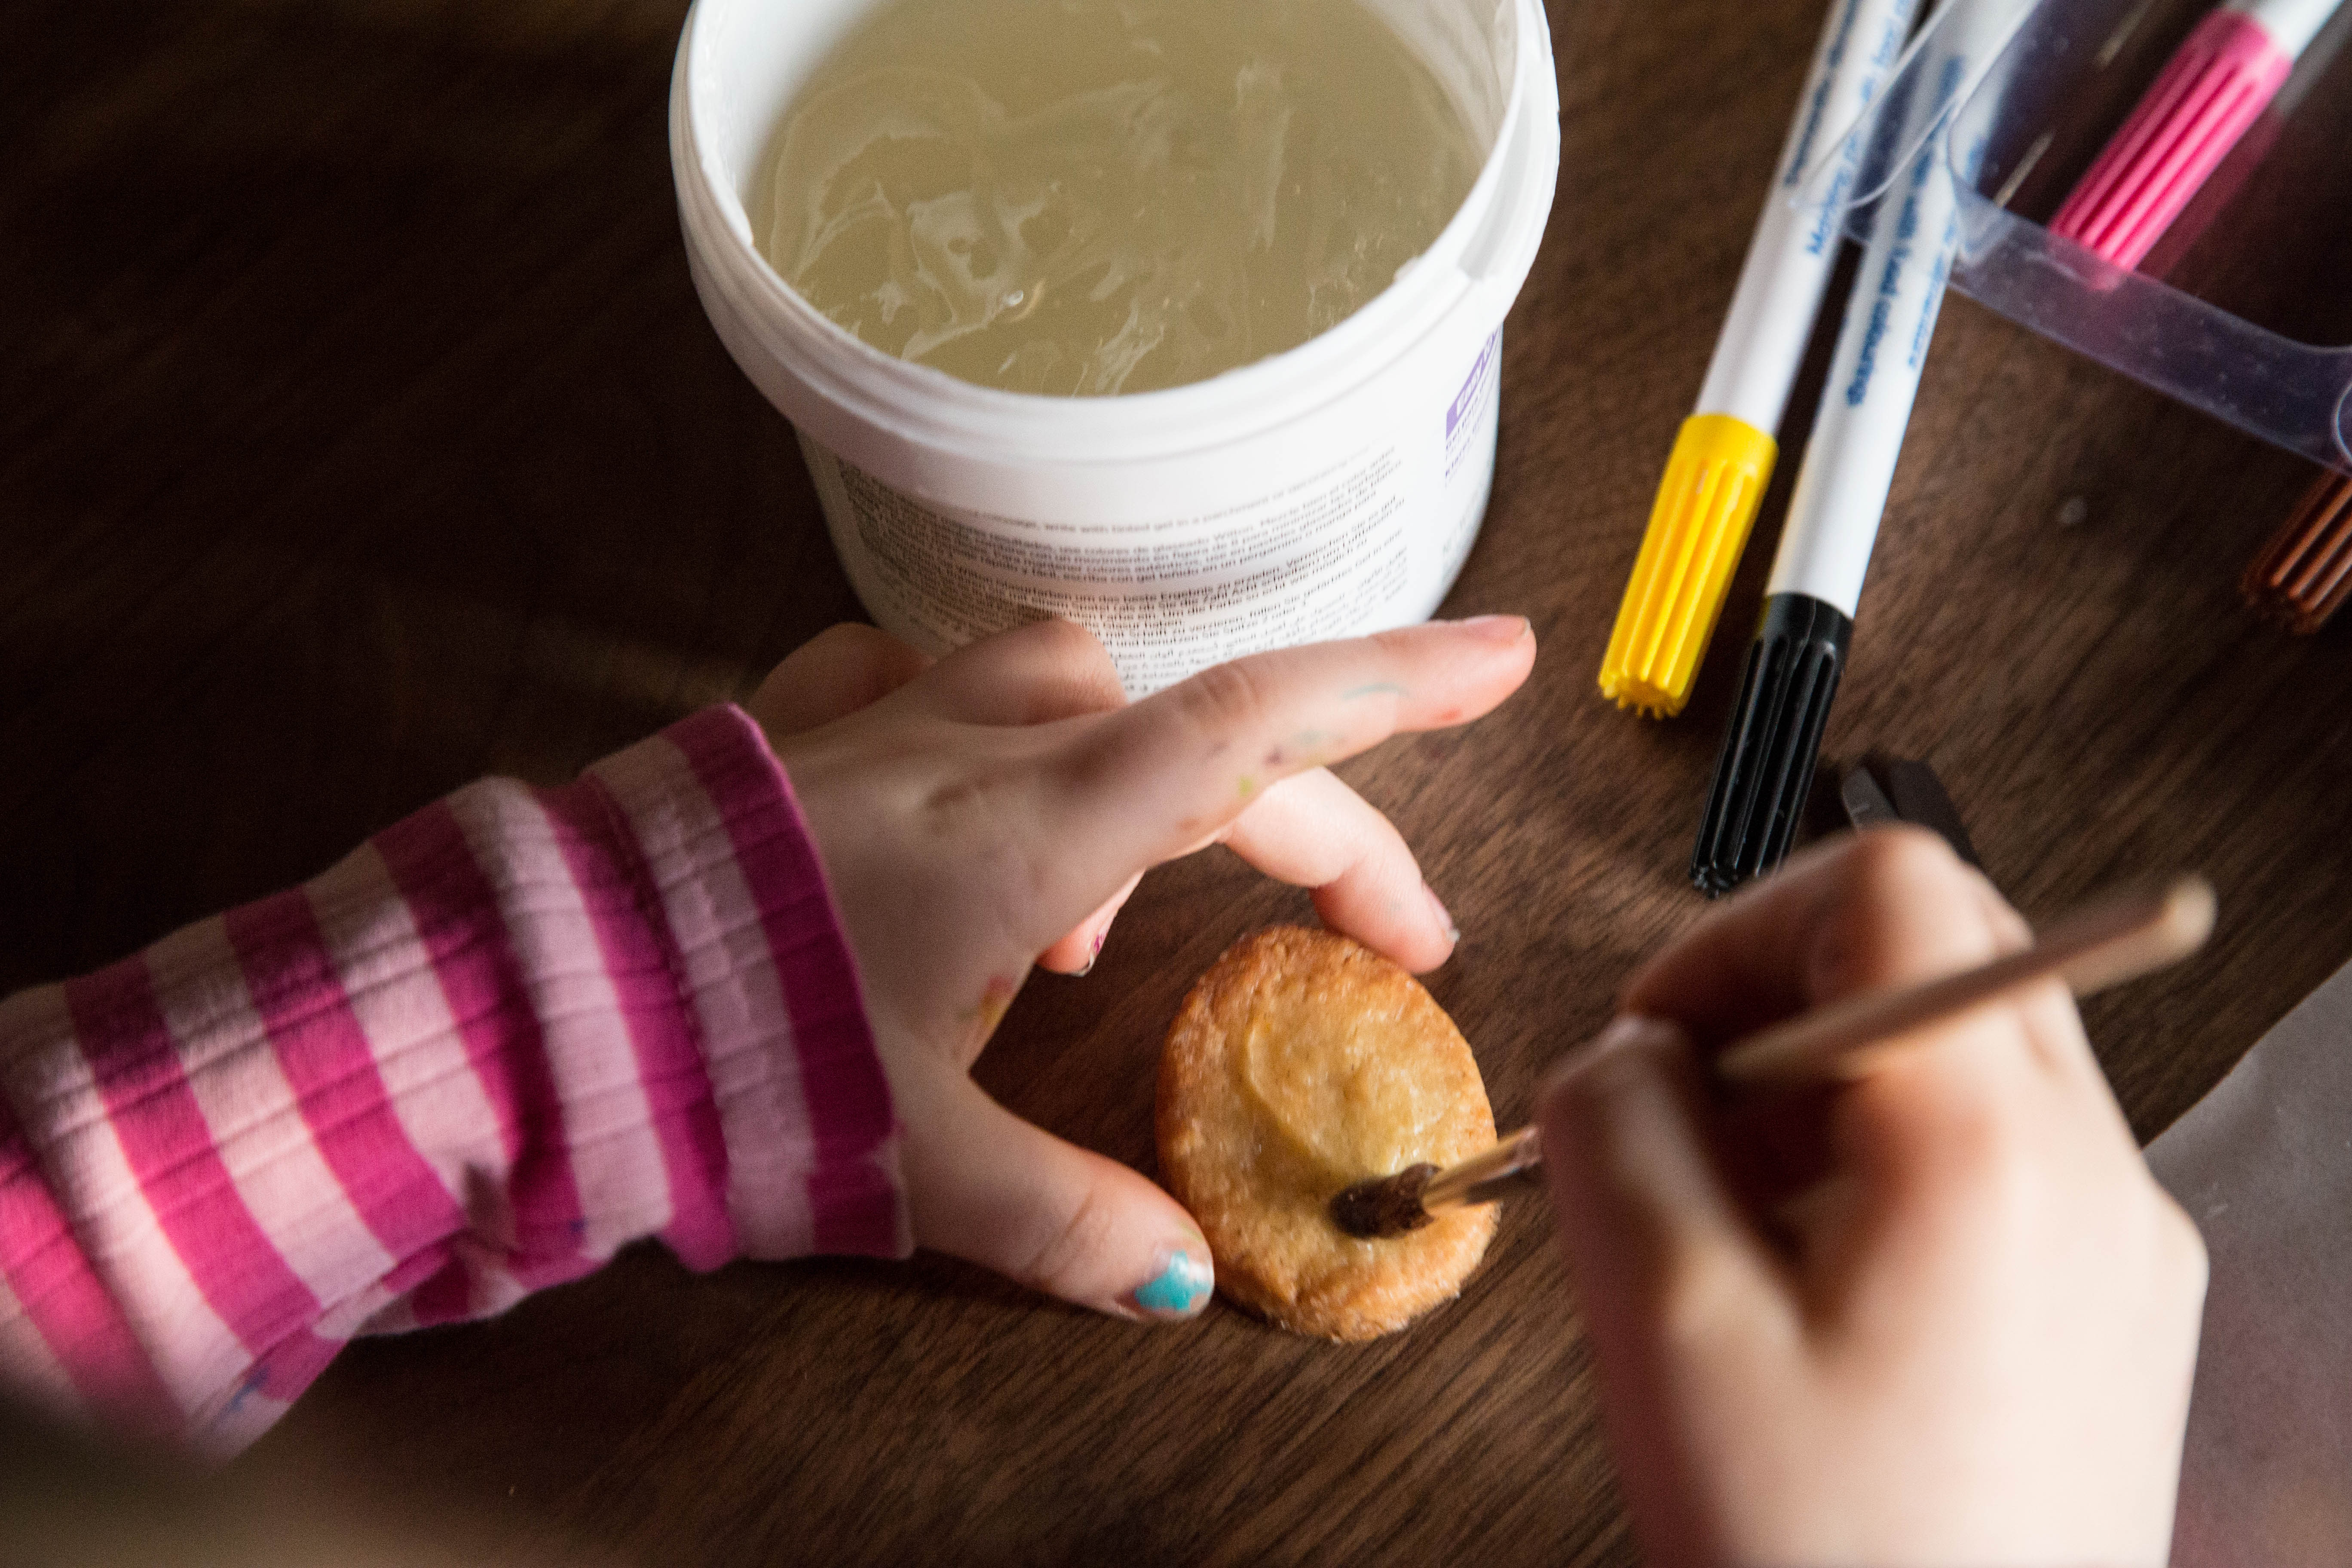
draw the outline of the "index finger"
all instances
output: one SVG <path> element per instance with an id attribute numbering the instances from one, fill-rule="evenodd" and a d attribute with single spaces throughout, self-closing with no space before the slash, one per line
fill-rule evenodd
<path id="1" fill-rule="evenodd" d="M 1716 1045 L 1813 1006 L 1860 992 L 1933 979 L 1991 959 L 2000 946 L 2023 946 L 2027 933 L 2012 913 L 2000 929 L 1990 919 L 1989 888 L 1931 833 L 1901 826 L 1837 838 L 1796 857 L 1777 875 L 1728 900 L 1636 972 L 1623 991 L 1625 1011 L 1675 1020 L 1698 1039 Z"/>
<path id="2" fill-rule="evenodd" d="M 1090 726 L 1063 760 L 1059 816 L 1081 859 L 1133 870 L 1176 857 L 1233 822 L 1275 783 L 1360 752 L 1394 734 L 1451 726 L 1487 713 L 1520 685 L 1532 667 L 1536 640 L 1523 616 L 1493 616 L 1400 629 L 1360 639 L 1279 650 L 1216 667 Z"/>

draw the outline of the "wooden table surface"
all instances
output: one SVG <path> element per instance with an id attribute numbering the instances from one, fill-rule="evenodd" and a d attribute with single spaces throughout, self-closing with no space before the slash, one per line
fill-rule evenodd
<path id="1" fill-rule="evenodd" d="M 788 430 L 727 360 L 691 293 L 671 199 L 664 109 L 683 0 L 16 0 L 0 15 L 0 985 L 92 968 L 198 915 L 313 874 L 366 833 L 487 770 L 552 782 L 677 715 L 733 693 L 818 628 L 856 615 Z M 1192 1326 L 1149 1331 L 1060 1310 L 947 1261 L 740 1266 L 698 1279 L 650 1247 L 492 1322 L 356 1347 L 241 1465 L 257 1476 L 320 1476 L 396 1515 L 551 1557 L 593 1541 L 641 1563 L 1629 1563 L 1585 1345 L 1537 1202 L 1517 1205 L 1465 1300 L 1399 1338 L 1349 1350 L 1284 1337 L 1221 1305 Z M 2242 615 L 2231 586 L 2243 559 L 2306 481 L 2305 468 L 1955 300 L 1935 350 L 1826 754 L 1878 747 L 1932 759 L 1959 800 L 1991 872 L 2029 914 L 2046 914 L 2122 875 L 2196 866 L 2219 884 L 2225 923 L 2207 956 L 2088 1009 L 2095 1041 L 2142 1137 L 2163 1129 L 2352 949 L 2352 838 L 2341 826 L 2352 752 L 2352 638 L 2284 639 Z M 1540 1068 L 1601 1022 L 1630 964 L 1701 912 L 1683 871 L 1769 550 L 1751 550 L 1690 713 L 1665 725 L 1619 715 L 1592 682 L 1662 459 L 1699 380 L 1819 22 L 1819 0 L 1554 0 L 1566 144 L 1552 230 L 1507 331 L 1499 483 L 1484 534 L 1445 612 L 1525 611 L 1545 643 L 1528 689 L 1469 731 L 1396 743 L 1344 772 L 1405 829 L 1466 936 L 1432 987 L 1475 1044 L 1501 1121 L 1522 1118 Z M 1089 979 L 1033 981 L 982 1066 L 983 1082 L 1022 1114 L 1149 1171 L 1154 1054 L 1183 987 L 1237 933 L 1308 909 L 1219 851 L 1149 878 Z"/>

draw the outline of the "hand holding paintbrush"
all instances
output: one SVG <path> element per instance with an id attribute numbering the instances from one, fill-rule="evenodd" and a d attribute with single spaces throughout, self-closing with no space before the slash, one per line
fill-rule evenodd
<path id="1" fill-rule="evenodd" d="M 2194 1226 L 2156 1184 L 2064 994 L 2046 984 L 1951 1013 L 1953 976 L 2050 959 L 1986 881 L 1925 834 L 1891 828 L 1822 846 L 1703 919 L 1631 978 L 1616 1025 L 1551 1073 L 1536 1098 L 1548 1187 L 1578 1311 L 1512 1315 L 1515 1335 L 1580 1340 L 1597 1392 L 1633 1531 L 1650 1562 L 2161 1564 L 2168 1559 L 2205 1268 Z M 1885 1022 L 1862 1077 L 1828 1094 L 1730 1094 L 1700 1041 L 1751 1039 L 1778 1021 L 1841 1016 L 1907 996 L 1918 1009 Z M 2093 927 L 2088 948 L 2054 972 L 2083 989 L 2116 978 L 2080 966 L 2116 951 Z M 2199 925 L 2194 894 L 2142 929 L 2189 938 Z M 1811 1049 L 1740 1057 L 1748 1064 L 1823 1064 Z M 2084 928 L 2053 923 L 2044 949 Z M 1564 1378 L 1581 1358 L 1561 1352 L 1550 1363 Z"/>
<path id="2" fill-rule="evenodd" d="M 1876 1058 L 1903 1048 L 1903 1037 L 2056 976 L 2079 997 L 2177 962 L 2200 946 L 2211 930 L 2215 911 L 2211 889 L 2200 879 L 2188 877 L 2158 891 L 2121 896 L 2088 906 L 2055 924 L 2036 945 L 1962 973 L 1907 988 L 1857 995 L 1777 1025 L 1731 1045 L 1714 1062 L 1717 1079 L 1730 1091 L 1751 1091 L 1864 1076 Z M 1392 1176 L 1351 1185 L 1331 1200 L 1332 1219 L 1347 1234 L 1367 1239 L 1395 1236 L 1421 1227 L 1449 1208 L 1494 1201 L 1542 1160 L 1535 1128 L 1510 1134 L 1494 1149 L 1448 1169 L 1420 1163 Z"/>

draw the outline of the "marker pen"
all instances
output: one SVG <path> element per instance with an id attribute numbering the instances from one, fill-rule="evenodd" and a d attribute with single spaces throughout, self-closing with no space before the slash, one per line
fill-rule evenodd
<path id="1" fill-rule="evenodd" d="M 2249 565 L 2241 581 L 2242 595 L 2254 611 L 2299 636 L 2315 634 L 2352 596 L 2352 476 L 2330 470 L 2313 487 L 2281 530 Z"/>
<path id="2" fill-rule="evenodd" d="M 1824 32 L 1694 415 L 1679 432 L 1600 674 L 1601 690 L 1621 706 L 1670 717 L 1684 707 L 1778 457 L 1777 433 L 1837 258 L 1865 139 L 1856 128 L 1902 55 L 1917 0 L 1832 0 Z M 1821 193 L 1808 199 L 1803 184 L 1821 163 L 1828 138 L 1850 130 Z"/>
<path id="3" fill-rule="evenodd" d="M 2300 58 L 2341 5 L 2343 0 L 2232 0 L 2203 19 L 2178 51 L 2050 223 L 2051 231 L 2083 245 L 2120 268 L 2135 269 L 2284 87 Z"/>
<path id="4" fill-rule="evenodd" d="M 1958 244 L 1960 209 L 1943 130 L 1919 151 L 1880 202 L 1770 577 L 1756 640 L 1748 656 L 1738 701 L 1725 736 L 1692 864 L 1693 883 L 1712 897 L 1777 867 L 1788 852 L 1810 789 L 1820 740 L 1844 667 L 1858 601 Z M 1958 0 L 1923 62 L 1910 122 L 1922 131 L 1951 108 L 1970 76 L 2005 41 L 2015 7 L 2000 0 Z"/>

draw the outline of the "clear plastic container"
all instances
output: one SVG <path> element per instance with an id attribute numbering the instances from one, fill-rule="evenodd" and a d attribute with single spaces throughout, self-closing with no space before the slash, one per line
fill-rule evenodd
<path id="1" fill-rule="evenodd" d="M 1959 181 L 1963 236 L 1952 285 L 1991 310 L 2172 397 L 2312 460 L 2352 474 L 2352 5 L 2338 13 L 2305 54 L 2289 82 L 2136 271 L 2126 271 L 2043 226 L 2213 4 L 2206 0 L 1968 0 L 2013 9 L 2014 36 L 1961 100 L 1945 149 L 1957 170 L 1976 163 L 1977 175 Z M 1873 147 L 1859 188 L 1869 197 L 1884 191 L 1921 144 L 1896 134 L 1929 51 L 1925 32 L 1881 101 Z M 1866 235 L 1874 203 L 1856 205 L 1853 230 Z M 1929 26 L 1949 25 L 1949 6 Z"/>

